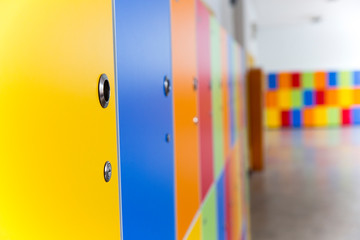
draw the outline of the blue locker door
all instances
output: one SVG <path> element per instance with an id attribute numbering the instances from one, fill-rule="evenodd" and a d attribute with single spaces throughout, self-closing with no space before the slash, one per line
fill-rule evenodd
<path id="1" fill-rule="evenodd" d="M 217 191 L 217 206 L 218 226 L 218 240 L 223 240 L 227 239 L 226 236 L 226 211 L 225 206 L 226 208 L 225 189 L 225 170 L 223 170 L 220 176 L 216 185 Z"/>
<path id="2" fill-rule="evenodd" d="M 116 65 L 118 97 L 118 121 L 120 152 L 121 178 L 122 232 L 124 240 L 139 239 L 175 239 L 174 192 L 174 168 L 172 132 L 173 127 L 172 114 L 172 96 L 171 92 L 166 96 L 164 89 L 164 78 L 171 78 L 170 13 L 170 0 L 158 0 L 154 1 L 144 0 L 115 0 L 115 19 Z"/>

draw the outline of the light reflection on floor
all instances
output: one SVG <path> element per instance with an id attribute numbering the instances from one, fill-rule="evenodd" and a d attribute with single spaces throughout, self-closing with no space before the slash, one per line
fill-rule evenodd
<path id="1" fill-rule="evenodd" d="M 272 130 L 266 132 L 266 168 L 264 172 L 253 174 L 250 181 L 251 191 L 251 217 L 253 240 L 360 240 L 360 128 L 344 128 L 342 129 L 283 130 Z"/>

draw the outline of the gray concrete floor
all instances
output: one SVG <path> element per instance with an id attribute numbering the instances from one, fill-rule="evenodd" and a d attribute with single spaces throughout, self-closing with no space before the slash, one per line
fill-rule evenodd
<path id="1" fill-rule="evenodd" d="M 264 172 L 253 174 L 250 181 L 251 201 L 251 223 L 253 240 L 360 240 L 360 128 L 344 128 L 342 129 L 295 130 L 272 130 L 266 132 L 266 168 Z"/>

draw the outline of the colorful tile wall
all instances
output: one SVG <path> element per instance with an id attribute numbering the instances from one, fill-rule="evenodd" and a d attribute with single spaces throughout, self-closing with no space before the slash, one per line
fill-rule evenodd
<path id="1" fill-rule="evenodd" d="M 291 128 L 314 127 L 333 127 L 355 125 L 360 125 L 360 71 L 341 71 L 337 72 L 333 71 L 328 72 L 320 71 L 315 72 L 295 72 L 291 73 L 287 72 L 273 73 L 269 73 L 266 78 L 265 103 L 265 126 L 268 128 Z"/>

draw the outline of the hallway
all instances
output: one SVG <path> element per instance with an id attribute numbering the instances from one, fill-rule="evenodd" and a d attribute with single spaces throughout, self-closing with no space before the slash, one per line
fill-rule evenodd
<path id="1" fill-rule="evenodd" d="M 251 199 L 251 223 L 253 240 L 338 240 L 360 240 L 360 156 L 360 128 L 348 128 L 340 129 L 272 130 L 266 132 L 266 162 L 265 171 L 253 174 L 250 181 Z"/>

